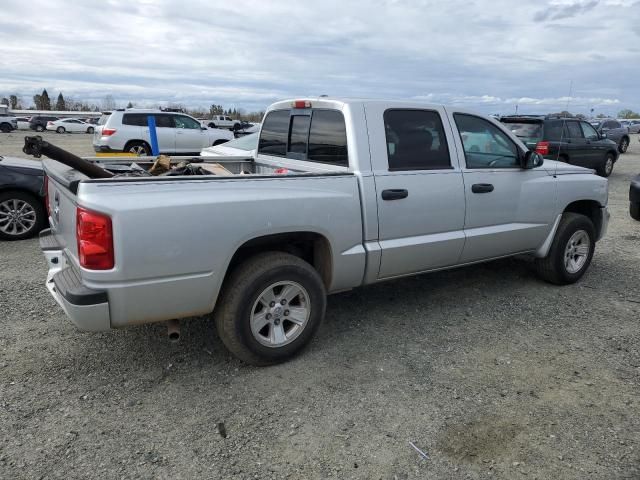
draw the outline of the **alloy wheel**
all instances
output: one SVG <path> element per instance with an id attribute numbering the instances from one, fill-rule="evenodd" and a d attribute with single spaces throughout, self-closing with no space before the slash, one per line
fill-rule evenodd
<path id="1" fill-rule="evenodd" d="M 33 206 L 24 200 L 16 199 L 9 199 L 0 203 L 0 229 L 4 234 L 14 236 L 21 235 L 33 229 L 36 224 L 37 216 Z"/>
<path id="2" fill-rule="evenodd" d="M 570 238 L 565 248 L 564 262 L 567 272 L 571 274 L 578 273 L 584 266 L 589 256 L 591 247 L 591 242 L 588 233 L 584 230 L 577 230 Z"/>

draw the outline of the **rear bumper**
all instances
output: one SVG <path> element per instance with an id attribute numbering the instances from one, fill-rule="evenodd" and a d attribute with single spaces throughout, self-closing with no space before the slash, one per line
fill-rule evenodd
<path id="1" fill-rule="evenodd" d="M 40 234 L 40 246 L 47 260 L 49 270 L 47 275 L 46 286 L 50 293 L 71 320 L 79 329 L 87 331 L 103 331 L 110 330 L 111 326 L 107 292 L 91 289 L 83 285 L 79 275 L 75 268 L 67 262 L 62 247 L 58 245 L 50 229 L 45 229 Z"/>

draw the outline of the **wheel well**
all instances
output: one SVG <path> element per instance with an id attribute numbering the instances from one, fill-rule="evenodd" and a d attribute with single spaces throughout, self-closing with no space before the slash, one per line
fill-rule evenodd
<path id="1" fill-rule="evenodd" d="M 614 161 L 615 163 L 617 151 L 613 149 L 607 151 L 607 154 L 609 154 L 613 155 L 614 159 Z"/>
<path id="2" fill-rule="evenodd" d="M 327 289 L 329 289 L 332 278 L 332 254 L 329 241 L 322 235 L 312 232 L 289 232 L 264 236 L 252 239 L 244 243 L 235 253 L 228 266 L 226 276 L 241 263 L 256 254 L 268 251 L 276 251 L 288 253 L 303 259 L 314 267 L 320 275 Z"/>
<path id="3" fill-rule="evenodd" d="M 130 140 L 128 141 L 127 141 L 124 147 L 124 150 L 126 150 L 133 144 L 135 144 L 140 143 L 146 145 L 151 151 L 151 148 L 147 141 L 141 140 Z"/>
<path id="4" fill-rule="evenodd" d="M 602 210 L 600 205 L 597 201 L 591 200 L 580 200 L 570 204 L 565 208 L 563 213 L 568 212 L 581 214 L 586 216 L 593 222 L 596 232 L 596 236 L 599 237 L 602 226 Z"/>

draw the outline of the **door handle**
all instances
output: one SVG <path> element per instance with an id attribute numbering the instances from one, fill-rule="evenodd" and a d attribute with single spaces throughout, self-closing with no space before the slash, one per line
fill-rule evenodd
<path id="1" fill-rule="evenodd" d="M 381 196 L 383 200 L 393 200 L 402 199 L 408 197 L 408 190 L 404 189 L 389 189 L 387 190 L 383 190 Z"/>
<path id="2" fill-rule="evenodd" d="M 493 191 L 495 187 L 491 184 L 486 184 L 482 183 L 484 184 L 473 184 L 472 187 L 472 192 L 475 193 L 489 193 Z"/>

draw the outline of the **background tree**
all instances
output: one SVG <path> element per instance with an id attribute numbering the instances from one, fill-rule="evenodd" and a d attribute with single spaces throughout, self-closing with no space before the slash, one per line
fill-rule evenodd
<path id="1" fill-rule="evenodd" d="M 619 112 L 618 113 L 618 118 L 624 119 L 628 119 L 633 118 L 633 119 L 640 118 L 640 114 L 629 109 L 624 109 Z"/>
<path id="2" fill-rule="evenodd" d="M 41 106 L 41 110 L 51 110 L 51 102 L 48 94 L 45 88 L 43 91 L 40 97 Z"/>
<path id="3" fill-rule="evenodd" d="M 42 104 L 41 95 L 39 94 L 37 94 L 33 96 L 33 101 L 35 109 L 36 110 L 42 110 Z"/>
<path id="4" fill-rule="evenodd" d="M 62 93 L 60 92 L 57 98 L 55 110 L 59 111 L 63 111 L 67 110 L 65 101 Z"/>
<path id="5" fill-rule="evenodd" d="M 116 109 L 116 102 L 114 98 L 111 94 L 107 94 L 102 101 L 102 109 L 107 111 Z"/>
<path id="6" fill-rule="evenodd" d="M 599 114 L 598 114 L 596 118 L 606 118 L 607 116 L 601 113 Z"/>
<path id="7" fill-rule="evenodd" d="M 18 110 L 22 109 L 17 95 L 13 94 L 15 95 L 10 95 L 9 100 L 10 108 L 13 110 Z"/>
<path id="8" fill-rule="evenodd" d="M 130 100 L 127 104 L 126 108 L 133 108 L 134 105 L 133 104 Z"/>
<path id="9" fill-rule="evenodd" d="M 4 97 L 3 96 L 0 100 L 0 104 L 9 106 L 10 104 L 10 102 L 8 98 Z"/>

